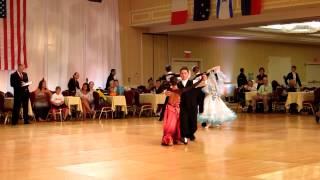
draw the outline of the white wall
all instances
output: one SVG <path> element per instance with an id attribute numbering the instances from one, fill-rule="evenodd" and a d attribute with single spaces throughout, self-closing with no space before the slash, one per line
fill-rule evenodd
<path id="1" fill-rule="evenodd" d="M 103 3 L 93 3 L 86 0 L 27 0 L 27 53 L 29 68 L 25 71 L 29 74 L 29 78 L 35 83 L 29 89 L 34 90 L 40 80 L 44 77 L 48 82 L 49 89 L 54 89 L 55 86 L 59 85 L 66 89 L 69 79 L 75 71 L 79 72 L 81 77 L 80 82 L 84 81 L 86 77 L 95 81 L 97 87 L 104 87 L 110 69 L 114 68 L 118 70 L 117 77 L 121 80 L 120 36 L 119 31 L 118 4 L 118 0 L 104 0 Z M 0 71 L 0 91 L 11 90 L 9 83 L 10 72 L 6 71 Z"/>

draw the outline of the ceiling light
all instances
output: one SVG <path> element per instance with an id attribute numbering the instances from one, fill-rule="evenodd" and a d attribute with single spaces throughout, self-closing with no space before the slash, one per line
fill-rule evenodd
<path id="1" fill-rule="evenodd" d="M 288 24 L 278 24 L 274 25 L 262 26 L 259 28 L 275 30 L 279 30 L 285 33 L 293 33 L 302 34 L 315 33 L 319 31 L 320 31 L 320 22 L 316 21 L 311 21 L 313 22 L 294 23 Z"/>

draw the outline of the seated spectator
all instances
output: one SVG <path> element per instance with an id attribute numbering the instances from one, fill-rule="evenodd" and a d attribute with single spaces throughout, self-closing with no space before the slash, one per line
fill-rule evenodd
<path id="1" fill-rule="evenodd" d="M 150 92 L 154 91 L 154 89 L 155 87 L 153 78 L 149 78 L 148 83 L 147 91 L 148 90 Z"/>
<path id="2" fill-rule="evenodd" d="M 39 83 L 38 88 L 34 93 L 34 111 L 36 120 L 41 121 L 46 119 L 48 115 L 50 108 L 50 102 L 51 92 L 47 89 L 46 82 L 43 78 Z"/>
<path id="3" fill-rule="evenodd" d="M 252 101 L 253 111 L 255 111 L 256 107 L 256 102 L 260 100 L 264 101 L 263 102 L 264 108 L 264 112 L 270 111 L 269 110 L 269 102 L 271 98 L 272 94 L 272 87 L 268 84 L 268 80 L 267 77 L 264 77 L 263 79 L 263 83 L 258 90 L 258 93 L 256 97 L 254 97 Z"/>
<path id="4" fill-rule="evenodd" d="M 76 72 L 72 75 L 74 76 L 69 80 L 68 84 L 68 88 L 70 95 L 74 96 L 76 93 L 80 88 L 78 80 L 79 78 L 79 74 L 80 73 Z"/>
<path id="5" fill-rule="evenodd" d="M 108 91 L 110 86 L 110 82 L 115 80 L 116 79 L 115 75 L 116 77 L 116 69 L 111 69 L 111 71 L 107 79 L 106 86 L 105 90 Z"/>
<path id="6" fill-rule="evenodd" d="M 93 92 L 95 91 L 94 87 L 94 83 L 95 82 L 91 81 L 89 83 L 89 100 L 90 104 L 92 104 L 94 100 L 93 96 Z"/>
<path id="7" fill-rule="evenodd" d="M 81 99 L 83 110 L 84 117 L 86 117 L 87 114 L 93 114 L 93 111 L 91 110 L 90 103 L 90 97 L 89 90 L 90 92 L 89 85 L 86 83 L 84 83 L 80 91 L 78 92 L 77 92 L 76 96 L 80 97 Z"/>
<path id="8" fill-rule="evenodd" d="M 276 91 L 277 88 L 281 87 L 279 83 L 275 80 L 274 79 L 271 83 L 272 88 L 273 92 Z"/>
<path id="9" fill-rule="evenodd" d="M 115 86 L 114 80 L 112 80 L 111 82 L 110 80 L 110 85 L 108 90 L 108 94 L 111 96 L 116 96 L 117 95 L 116 91 L 116 87 Z"/>
<path id="10" fill-rule="evenodd" d="M 118 95 L 124 95 L 124 87 L 119 85 L 119 81 L 118 80 L 114 80 L 114 84 L 116 93 Z"/>
<path id="11" fill-rule="evenodd" d="M 61 92 L 61 87 L 57 86 L 56 89 L 55 93 L 51 96 L 51 105 L 53 117 L 54 120 L 56 120 L 56 113 L 58 110 L 62 110 L 62 117 L 64 121 L 67 118 L 68 114 L 68 108 L 65 103 L 64 97 Z"/>
<path id="12" fill-rule="evenodd" d="M 265 84 L 263 83 L 263 79 L 267 77 L 268 77 L 265 73 L 265 69 L 262 67 L 259 68 L 259 73 L 256 78 L 257 78 L 257 82 L 258 84 L 257 89 L 259 89 L 261 85 Z"/>
<path id="13" fill-rule="evenodd" d="M 156 82 L 154 90 L 156 94 L 160 94 L 163 93 L 164 90 L 163 89 L 161 85 L 161 80 L 156 80 Z"/>
<path id="14" fill-rule="evenodd" d="M 145 86 L 141 85 L 142 86 L 138 86 L 137 89 L 137 90 L 139 94 L 144 93 L 150 93 L 150 92 Z"/>
<path id="15" fill-rule="evenodd" d="M 244 86 L 245 92 L 248 92 L 257 91 L 257 89 L 254 85 L 253 81 L 251 80 L 249 80 L 247 84 L 247 85 Z"/>

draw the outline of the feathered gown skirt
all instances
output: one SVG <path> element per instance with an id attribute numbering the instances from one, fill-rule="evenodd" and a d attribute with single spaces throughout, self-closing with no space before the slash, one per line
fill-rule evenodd
<path id="1" fill-rule="evenodd" d="M 219 125 L 225 122 L 229 122 L 235 120 L 237 116 L 236 115 L 232 110 L 228 108 L 221 98 L 218 96 L 208 95 L 205 97 L 204 104 L 204 112 L 199 115 L 198 120 L 202 123 L 207 122 L 205 123 L 209 123 L 213 125 Z"/>

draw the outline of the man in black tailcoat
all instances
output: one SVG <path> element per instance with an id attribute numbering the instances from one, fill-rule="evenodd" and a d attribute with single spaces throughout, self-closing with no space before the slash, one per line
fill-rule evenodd
<path id="1" fill-rule="evenodd" d="M 181 95 L 180 110 L 180 123 L 181 137 L 182 137 L 181 141 L 185 144 L 187 144 L 189 139 L 192 141 L 196 140 L 195 139 L 195 135 L 194 135 L 197 129 L 197 125 L 198 105 L 199 99 L 198 95 L 201 90 L 201 88 L 193 88 L 192 90 L 185 92 L 184 91 Z M 182 80 L 178 83 L 178 88 L 181 89 L 187 88 L 193 86 L 193 81 L 189 79 L 189 69 L 186 67 L 182 67 L 180 70 L 180 76 Z"/>

